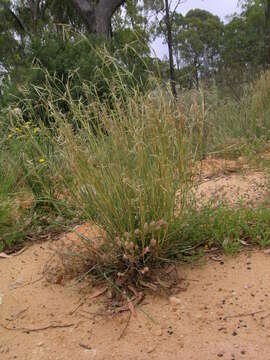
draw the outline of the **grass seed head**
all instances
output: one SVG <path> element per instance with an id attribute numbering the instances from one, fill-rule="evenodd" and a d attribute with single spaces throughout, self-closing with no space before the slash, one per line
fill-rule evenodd
<path id="1" fill-rule="evenodd" d="M 140 229 L 137 228 L 134 232 L 134 234 L 136 237 L 140 236 L 141 232 Z"/>
<path id="2" fill-rule="evenodd" d="M 157 243 L 156 239 L 152 238 L 150 242 L 151 247 L 156 247 Z"/>
<path id="3" fill-rule="evenodd" d="M 148 233 L 149 229 L 149 226 L 147 222 L 144 224 L 144 233 Z"/>
<path id="4" fill-rule="evenodd" d="M 155 221 L 151 221 L 150 226 L 151 229 L 154 229 L 156 224 Z"/>

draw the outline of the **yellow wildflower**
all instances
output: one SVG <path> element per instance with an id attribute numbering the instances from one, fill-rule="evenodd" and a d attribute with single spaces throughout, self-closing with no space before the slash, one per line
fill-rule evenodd
<path id="1" fill-rule="evenodd" d="M 9 134 L 8 137 L 10 140 L 12 138 L 12 134 Z"/>
<path id="2" fill-rule="evenodd" d="M 33 133 L 36 134 L 37 133 L 39 129 L 36 127 L 35 129 L 34 127 Z"/>
<path id="3" fill-rule="evenodd" d="M 21 132 L 21 129 L 17 127 L 15 129 L 16 132 Z"/>
<path id="4" fill-rule="evenodd" d="M 45 159 L 44 158 L 40 158 L 39 163 L 41 164 L 45 162 Z"/>

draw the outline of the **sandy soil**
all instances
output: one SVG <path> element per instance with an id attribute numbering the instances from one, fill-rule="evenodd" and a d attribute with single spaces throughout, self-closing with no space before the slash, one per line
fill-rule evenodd
<path id="1" fill-rule="evenodd" d="M 255 252 L 242 254 L 236 257 L 204 259 L 204 263 L 195 265 L 183 265 L 178 268 L 182 279 L 181 286 L 187 291 L 181 291 L 173 297 L 153 297 L 148 295 L 137 310 L 137 316 L 132 318 L 128 312 L 113 317 L 107 315 L 105 310 L 106 297 L 90 298 L 98 290 L 90 288 L 86 298 L 82 287 L 48 283 L 42 276 L 44 268 L 51 256 L 50 243 L 32 246 L 20 255 L 0 260 L 0 291 L 1 295 L 0 316 L 0 360 L 15 359 L 28 360 L 107 359 L 123 360 L 172 359 L 208 360 L 221 358 L 226 360 L 241 359 L 252 359 L 268 360 L 270 351 L 270 255 L 263 252 Z"/>
<path id="2" fill-rule="evenodd" d="M 0 359 L 39 360 L 95 359 L 136 360 L 177 360 L 248 359 L 270 360 L 270 252 L 254 251 L 240 254 L 236 257 L 221 258 L 213 255 L 204 258 L 200 264 L 180 265 L 178 271 L 181 278 L 180 287 L 183 289 L 173 296 L 147 296 L 136 311 L 136 317 L 127 312 L 112 316 L 106 312 L 106 305 L 109 300 L 106 294 L 98 297 L 94 296 L 102 289 L 93 288 L 86 281 L 77 286 L 70 279 L 75 274 L 65 274 L 63 279 L 59 269 L 55 267 L 53 255 L 58 248 L 72 250 L 78 245 L 73 233 L 65 235 L 58 241 L 36 244 L 15 256 L 4 258 L 0 256 Z M 230 170 L 227 176 L 223 168 L 207 178 L 199 185 L 198 196 L 202 195 L 204 201 L 212 197 L 213 193 L 221 194 L 223 190 L 231 204 L 235 204 L 247 194 L 248 202 L 264 202 L 266 197 L 265 178 L 261 173 L 247 172 L 243 175 Z M 75 230 L 92 237 L 95 242 L 100 239 L 100 231 L 85 225 Z"/>
<path id="3" fill-rule="evenodd" d="M 256 206 L 260 204 L 269 204 L 269 195 L 267 192 L 268 179 L 262 171 L 252 171 L 245 162 L 244 158 L 240 158 L 236 160 L 213 159 L 209 158 L 197 164 L 196 169 L 196 181 L 197 185 L 195 189 L 195 194 L 199 205 L 207 204 L 210 201 L 216 204 L 221 202 L 225 202 L 230 206 L 237 206 L 239 203 L 250 206 Z"/>
<path id="4" fill-rule="evenodd" d="M 199 204 L 205 204 L 210 201 L 213 201 L 217 204 L 223 201 L 230 205 L 244 204 L 250 206 L 261 204 L 269 203 L 269 197 L 267 193 L 266 182 L 267 181 L 264 174 L 260 172 L 246 172 L 244 173 L 240 173 L 232 174 L 229 176 L 223 174 L 209 179 L 204 179 L 198 186 L 196 190 L 196 194 Z"/>

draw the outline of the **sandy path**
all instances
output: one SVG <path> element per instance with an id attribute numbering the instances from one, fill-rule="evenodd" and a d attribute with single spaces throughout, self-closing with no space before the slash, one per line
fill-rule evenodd
<path id="1" fill-rule="evenodd" d="M 2 296 L 2 303 L 0 307 L 0 323 L 7 327 L 35 329 L 51 325 L 75 325 L 65 328 L 53 328 L 27 333 L 23 331 L 7 330 L 0 326 L 0 359 L 40 360 L 95 359 L 135 360 L 160 359 L 210 360 L 221 358 L 226 360 L 241 359 L 250 359 L 270 360 L 270 256 L 262 252 L 254 252 L 226 258 L 221 262 L 205 259 L 205 264 L 198 265 L 181 265 L 179 270 L 189 287 L 177 295 L 178 301 L 165 298 L 148 296 L 137 312 L 137 318 L 132 317 L 123 336 L 119 341 L 120 336 L 130 314 L 126 313 L 113 318 L 103 315 L 104 298 L 88 300 L 72 315 L 70 313 L 80 301 L 81 296 L 79 288 L 47 283 L 44 279 L 28 286 L 18 287 L 38 278 L 50 256 L 49 244 L 33 246 L 18 256 L 0 260 L 0 292 Z"/>

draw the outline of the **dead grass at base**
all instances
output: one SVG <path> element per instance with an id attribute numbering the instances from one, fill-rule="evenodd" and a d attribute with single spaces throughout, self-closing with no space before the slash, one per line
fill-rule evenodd
<path id="1" fill-rule="evenodd" d="M 89 254 L 100 251 L 100 248 L 103 244 L 106 236 L 102 230 L 93 224 L 86 223 L 76 227 L 70 232 L 63 235 L 59 240 L 55 241 L 51 244 L 50 249 L 53 252 L 54 256 L 46 271 L 46 280 L 50 283 L 61 285 L 71 281 L 79 282 L 87 278 L 91 282 L 87 284 L 89 291 L 94 286 L 99 286 L 97 293 L 91 296 L 97 297 L 105 294 L 107 299 L 106 306 L 107 312 L 112 315 L 126 311 L 134 312 L 133 308 L 139 304 L 143 299 L 145 293 L 152 293 L 162 295 L 169 296 L 186 289 L 186 285 L 182 283 L 177 267 L 173 264 L 167 264 L 162 267 L 154 268 L 139 277 L 137 272 L 127 271 L 121 274 L 119 272 L 116 279 L 108 276 L 100 277 L 91 276 L 90 271 L 93 265 L 89 260 Z"/>

